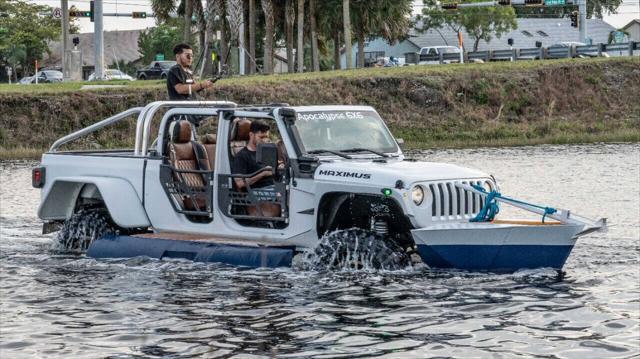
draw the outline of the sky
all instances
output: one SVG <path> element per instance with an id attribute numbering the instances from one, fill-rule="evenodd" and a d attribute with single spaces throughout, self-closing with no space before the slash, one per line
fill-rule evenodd
<path id="1" fill-rule="evenodd" d="M 619 9 L 617 14 L 608 14 L 604 16 L 604 20 L 613 26 L 619 28 L 627 24 L 634 19 L 640 19 L 640 0 L 622 0 L 623 2 Z M 130 17 L 104 17 L 104 31 L 142 29 L 155 26 L 155 18 L 137 19 L 133 19 Z M 151 13 L 150 0 L 103 0 L 103 13 L 130 13 L 134 11 L 144 11 Z M 87 18 L 80 18 L 77 23 L 80 27 L 80 32 L 93 32 L 93 23 Z M 89 0 L 69 0 L 69 6 L 75 5 L 80 10 L 89 10 Z M 60 7 L 60 0 L 28 0 L 31 2 L 56 7 Z M 414 8 L 416 13 L 420 12 L 422 0 L 414 0 Z"/>

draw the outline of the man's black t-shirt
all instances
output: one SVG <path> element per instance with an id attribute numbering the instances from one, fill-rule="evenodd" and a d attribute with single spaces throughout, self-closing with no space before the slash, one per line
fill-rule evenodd
<path id="1" fill-rule="evenodd" d="M 246 146 L 237 153 L 234 159 L 232 169 L 233 174 L 251 174 L 266 166 L 256 163 L 256 151 L 250 151 Z M 273 177 L 265 177 L 260 180 L 251 186 L 253 188 L 259 188 L 267 186 L 274 185 Z"/>
<path id="2" fill-rule="evenodd" d="M 167 77 L 167 88 L 170 100 L 195 100 L 195 91 L 193 91 L 191 96 L 188 94 L 179 94 L 175 89 L 176 84 L 195 84 L 193 79 L 193 75 L 190 70 L 185 70 L 179 65 L 175 65 L 169 69 Z"/>

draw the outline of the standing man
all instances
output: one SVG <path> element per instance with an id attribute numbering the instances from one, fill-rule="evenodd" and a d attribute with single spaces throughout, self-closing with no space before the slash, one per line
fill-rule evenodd
<path id="1" fill-rule="evenodd" d="M 196 92 L 212 87 L 214 83 L 210 80 L 206 80 L 196 83 L 193 78 L 193 74 L 190 68 L 193 61 L 193 50 L 188 44 L 182 43 L 175 46 L 173 50 L 176 57 L 177 64 L 170 69 L 167 76 L 167 89 L 170 100 L 196 100 Z"/>

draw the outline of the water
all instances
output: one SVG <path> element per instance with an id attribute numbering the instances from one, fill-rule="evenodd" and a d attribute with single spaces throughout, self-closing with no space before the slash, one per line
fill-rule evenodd
<path id="1" fill-rule="evenodd" d="M 98 261 L 81 256 L 59 254 L 51 250 L 52 235 L 40 235 L 40 222 L 35 216 L 40 192 L 29 187 L 32 162 L 0 162 L 0 244 L 0 358 L 41 357 L 121 358 L 126 357 L 179 357 L 290 358 L 379 357 L 390 358 L 463 357 L 630 358 L 640 356 L 640 144 L 627 145 L 547 146 L 502 149 L 458 150 L 412 153 L 412 156 L 482 168 L 496 176 L 504 193 L 533 202 L 569 208 L 583 215 L 609 217 L 610 231 L 581 238 L 565 266 L 566 276 L 559 279 L 554 271 L 541 269 L 502 275 L 419 269 L 389 272 L 345 271 L 317 272 L 291 269 L 249 270 L 213 264 L 139 259 Z"/>

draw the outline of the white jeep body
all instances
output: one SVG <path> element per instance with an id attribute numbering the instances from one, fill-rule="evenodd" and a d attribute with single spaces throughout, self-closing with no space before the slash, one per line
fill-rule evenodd
<path id="1" fill-rule="evenodd" d="M 59 140 L 42 158 L 41 165 L 43 169 L 42 199 L 38 212 L 39 217 L 47 222 L 67 220 L 84 200 L 103 203 L 115 224 L 124 229 L 142 229 L 148 231 L 212 235 L 232 239 L 288 244 L 298 247 L 313 247 L 323 234 L 334 229 L 357 227 L 372 230 L 381 226 L 407 241 L 411 238 L 411 230 L 449 222 L 466 222 L 478 213 L 482 205 L 481 196 L 458 188 L 455 183 L 476 184 L 491 190 L 497 188 L 494 180 L 484 172 L 448 164 L 407 160 L 394 140 L 394 149 L 381 156 L 367 151 L 354 151 L 346 158 L 330 153 L 309 154 L 303 151 L 291 128 L 307 114 L 328 113 L 360 113 L 375 114 L 375 109 L 365 106 L 315 106 L 301 107 L 279 106 L 240 107 L 229 103 L 215 102 L 158 102 L 115 116 Z M 287 153 L 286 168 L 282 183 L 286 198 L 282 216 L 276 225 L 263 219 L 260 226 L 249 225 L 231 214 L 232 203 L 221 197 L 225 187 L 229 191 L 229 181 L 224 176 L 231 174 L 230 137 L 235 118 L 267 119 L 276 127 Z M 208 206 L 201 219 L 181 212 L 161 179 L 168 167 L 164 132 L 174 116 L 196 114 L 218 119 L 215 165 L 210 174 Z M 97 129 L 128 118 L 137 114 L 136 144 L 134 149 L 118 151 L 58 151 L 58 147 Z M 169 109 L 160 122 L 160 133 L 154 133 L 152 124 L 159 109 Z M 421 192 L 424 198 L 418 204 L 414 192 Z M 150 144 L 157 136 L 157 145 Z M 389 131 L 380 119 L 384 131 Z"/>

